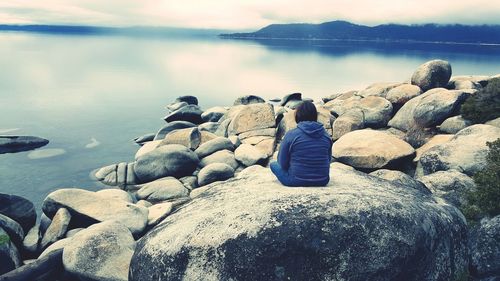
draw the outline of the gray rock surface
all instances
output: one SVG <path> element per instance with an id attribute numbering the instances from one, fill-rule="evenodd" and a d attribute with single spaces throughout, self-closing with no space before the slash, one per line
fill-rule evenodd
<path id="1" fill-rule="evenodd" d="M 215 152 L 201 159 L 200 164 L 201 167 L 204 167 L 210 164 L 217 163 L 223 163 L 227 164 L 233 168 L 234 169 L 236 169 L 239 165 L 235 158 L 235 156 L 233 152 L 228 150 L 222 150 Z"/>
<path id="2" fill-rule="evenodd" d="M 187 128 L 195 127 L 196 125 L 190 122 L 184 121 L 174 121 L 168 123 L 161 128 L 159 130 L 156 134 L 154 138 L 154 140 L 163 140 L 167 134 L 175 130 Z"/>
<path id="3" fill-rule="evenodd" d="M 400 171 L 384 169 L 380 169 L 370 173 L 370 175 L 378 177 L 400 185 L 406 188 L 412 188 L 420 191 L 426 194 L 430 194 L 431 192 L 424 184 L 419 181 L 414 179 L 408 175 Z"/>
<path id="4" fill-rule="evenodd" d="M 233 105 L 245 105 L 259 103 L 265 103 L 265 100 L 262 98 L 258 96 L 252 95 L 246 95 L 244 96 L 239 97 L 234 101 Z"/>
<path id="5" fill-rule="evenodd" d="M 268 156 L 258 149 L 252 145 L 248 144 L 241 144 L 235 151 L 235 158 L 241 163 L 246 166 L 251 166 L 255 164 L 260 164 L 267 159 Z"/>
<path id="6" fill-rule="evenodd" d="M 35 224 L 37 216 L 35 208 L 32 202 L 24 198 L 19 196 L 0 193 L 0 213 L 14 220 L 20 224 L 26 234 Z"/>
<path id="7" fill-rule="evenodd" d="M 195 152 L 200 159 L 201 159 L 217 151 L 224 150 L 228 150 L 232 151 L 234 150 L 234 146 L 232 142 L 228 139 L 223 137 L 218 137 L 214 139 L 206 142 L 198 147 L 195 151 Z"/>
<path id="8" fill-rule="evenodd" d="M 443 90 L 423 97 L 415 108 L 413 115 L 414 121 L 420 126 L 425 128 L 435 126 L 440 124 L 447 118 L 454 114 L 453 113 L 458 111 L 459 107 L 469 95 L 468 93 L 460 90 L 453 91 Z"/>
<path id="9" fill-rule="evenodd" d="M 127 228 L 120 224 L 112 222 L 104 222 L 92 226 L 78 233 L 72 238 L 70 243 L 64 247 L 63 255 L 62 259 L 65 270 L 81 278 L 93 280 L 120 281 L 127 281 L 130 262 L 135 246 L 135 242 L 133 236 Z"/>
<path id="10" fill-rule="evenodd" d="M 487 122 L 484 124 L 494 126 L 500 128 L 500 117 L 495 119 L 494 119 Z"/>
<path id="11" fill-rule="evenodd" d="M 196 124 L 201 124 L 203 121 L 201 117 L 202 112 L 199 106 L 190 104 L 190 105 L 185 106 L 171 113 L 164 118 L 165 122 L 181 121 L 185 121 L 190 122 Z"/>
<path id="12" fill-rule="evenodd" d="M 10 238 L 10 242 L 11 240 L 16 246 L 17 247 L 21 248 L 22 247 L 25 234 L 20 224 L 8 217 L 1 214 L 0 215 L 0 228 L 1 228 L 7 233 Z"/>
<path id="13" fill-rule="evenodd" d="M 166 203 L 155 204 L 148 208 L 149 209 L 148 218 L 148 226 L 152 226 L 156 225 L 169 215 L 173 210 L 173 204 L 170 202 L 164 202 Z"/>
<path id="14" fill-rule="evenodd" d="M 134 170 L 136 176 L 139 183 L 149 182 L 162 177 L 173 176 L 178 178 L 192 174 L 199 162 L 197 155 L 191 150 L 184 146 L 176 144 L 166 145 L 157 148 L 152 151 L 137 158 Z"/>
<path id="15" fill-rule="evenodd" d="M 300 93 L 294 93 L 286 95 L 281 99 L 280 105 L 282 106 L 286 106 L 288 102 L 293 101 L 301 101 L 302 99 L 302 94 Z"/>
<path id="16" fill-rule="evenodd" d="M 400 83 L 383 82 L 381 83 L 375 83 L 362 90 L 358 92 L 357 91 L 357 95 L 364 97 L 369 97 L 369 96 L 385 98 L 386 94 L 392 89 L 402 84 Z"/>
<path id="17" fill-rule="evenodd" d="M 450 134 L 454 134 L 463 129 L 473 124 L 468 120 L 464 119 L 463 117 L 459 115 L 460 116 L 456 116 L 448 118 L 439 126 L 439 130 L 442 132 Z"/>
<path id="18" fill-rule="evenodd" d="M 410 188 L 402 188 L 380 179 L 333 164 L 331 172 L 331 181 L 326 188 L 283 188 L 268 169 L 260 169 L 248 176 L 226 182 L 209 185 L 190 203 L 171 215 L 139 241 L 131 262 L 129 280 L 263 280 L 453 280 L 467 270 L 467 228 L 463 216 L 457 209 L 438 198 L 423 194 Z"/>
<path id="19" fill-rule="evenodd" d="M 452 204 L 460 208 L 467 203 L 467 193 L 471 191 L 475 190 L 476 186 L 473 179 L 464 174 L 454 170 L 450 170 L 448 171 L 439 171 L 419 178 L 418 180 L 420 181 L 436 195 L 447 200 Z"/>
<path id="20" fill-rule="evenodd" d="M 485 159 L 489 149 L 485 143 L 492 142 L 500 137 L 500 128 L 488 125 L 478 124 L 466 128 L 460 131 L 450 140 L 442 144 L 434 146 L 422 154 L 420 158 L 424 174 L 430 174 L 438 171 L 454 169 L 464 173 L 468 175 L 472 175 L 481 170 L 485 167 L 486 163 Z"/>
<path id="21" fill-rule="evenodd" d="M 27 252 L 31 254 L 36 253 L 38 249 L 38 245 L 41 238 L 40 228 L 39 224 L 35 224 L 27 233 L 23 241 L 23 249 Z"/>
<path id="22" fill-rule="evenodd" d="M 358 109 L 352 109 L 339 116 L 333 123 L 332 127 L 332 139 L 335 140 L 339 139 L 342 136 L 352 131 L 359 130 L 364 128 L 364 114 L 362 110 Z"/>
<path id="23" fill-rule="evenodd" d="M 159 179 L 149 183 L 145 184 L 142 188 L 137 191 L 136 196 L 139 199 L 146 200 L 150 202 L 159 202 L 171 199 L 184 197 L 188 196 L 189 192 L 183 184 L 177 179 L 173 177 L 168 177 Z"/>
<path id="24" fill-rule="evenodd" d="M 234 176 L 234 169 L 230 166 L 224 163 L 213 163 L 202 168 L 198 174 L 198 186 L 202 186 L 218 181 L 224 181 Z"/>
<path id="25" fill-rule="evenodd" d="M 433 88 L 446 87 L 451 77 L 452 72 L 451 65 L 447 61 L 439 60 L 433 60 L 429 61 L 418 67 L 412 76 L 411 80 L 411 84 L 418 86 L 425 92 L 426 91 Z"/>
<path id="26" fill-rule="evenodd" d="M 166 145 L 177 144 L 182 145 L 192 150 L 197 149 L 201 142 L 201 134 L 197 127 L 190 128 L 180 129 L 168 133 L 162 141 L 158 146 L 159 147 Z"/>
<path id="27" fill-rule="evenodd" d="M 218 107 L 213 107 L 206 110 L 202 113 L 201 118 L 202 118 L 204 122 L 216 122 L 228 111 L 227 109 L 223 107 L 217 106 Z"/>
<path id="28" fill-rule="evenodd" d="M 228 135 L 235 135 L 249 131 L 260 129 L 270 128 L 275 127 L 275 120 L 273 106 L 269 104 L 265 103 L 259 103 L 257 104 L 252 104 L 244 106 L 242 108 L 235 116 L 230 123 L 228 127 Z"/>
<path id="29" fill-rule="evenodd" d="M 43 211 L 48 217 L 53 217 L 59 208 L 67 208 L 72 217 L 71 224 L 72 227 L 86 227 L 98 222 L 109 221 L 116 221 L 128 227 L 132 233 L 137 234 L 143 231 L 146 226 L 147 220 L 147 209 L 121 200 L 112 200 L 97 195 L 93 192 L 80 189 L 73 188 L 69 189 L 60 189 L 49 194 L 43 202 Z"/>
<path id="30" fill-rule="evenodd" d="M 153 141 L 156 134 L 154 133 L 149 133 L 138 137 L 134 139 L 134 142 L 140 145 L 141 145 L 146 142 Z"/>
<path id="31" fill-rule="evenodd" d="M 66 208 L 60 208 L 56 213 L 52 219 L 51 223 L 45 232 L 41 241 L 40 245 L 41 249 L 45 249 L 49 245 L 64 237 L 67 231 L 71 219 L 71 215 Z"/>
<path id="32" fill-rule="evenodd" d="M 33 136 L 0 136 L 0 154 L 5 153 L 13 153 L 22 151 L 26 151 L 38 148 L 46 145 L 50 142 L 45 139 Z"/>
<path id="33" fill-rule="evenodd" d="M 18 249 L 16 247 L 11 241 L 8 233 L 0 226 L 0 276 L 3 274 L 15 269 L 21 266 L 21 260 Z"/>
<path id="34" fill-rule="evenodd" d="M 491 219 L 487 218 L 483 219 L 477 229 L 472 229 L 470 237 L 470 247 L 471 261 L 472 275 L 481 280 L 497 280 L 500 275 L 500 216 L 497 216 Z"/>
<path id="35" fill-rule="evenodd" d="M 198 105 L 198 101 L 197 97 L 190 95 L 183 95 L 185 96 L 180 96 L 175 99 L 175 102 L 184 102 L 191 105 Z"/>
<path id="36" fill-rule="evenodd" d="M 201 132 L 203 131 L 212 132 L 210 133 L 215 133 L 217 130 L 219 126 L 219 123 L 217 122 L 206 122 L 204 123 L 199 125 L 198 128 Z"/>
<path id="37" fill-rule="evenodd" d="M 415 97 L 419 96 L 422 92 L 422 90 L 417 86 L 409 84 L 403 84 L 401 85 L 396 87 L 387 92 L 385 98 L 394 105 L 398 108 L 399 108 L 403 105 L 408 101 Z"/>
<path id="38" fill-rule="evenodd" d="M 96 195 L 113 200 L 122 200 L 129 203 L 134 203 L 134 201 L 131 195 L 127 192 L 123 190 L 114 188 L 109 188 L 111 189 L 106 189 L 100 190 L 96 192 Z"/>

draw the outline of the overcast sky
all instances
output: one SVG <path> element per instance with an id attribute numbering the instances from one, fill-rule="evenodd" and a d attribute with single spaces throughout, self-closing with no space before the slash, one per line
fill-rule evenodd
<path id="1" fill-rule="evenodd" d="M 0 23 L 69 24 L 81 24 L 115 26 L 151 25 L 160 26 L 235 29 L 256 29 L 272 23 L 308 22 L 317 23 L 339 19 L 361 24 L 372 25 L 387 23 L 452 23 L 475 24 L 500 24 L 500 0 L 333 0 L 0 0 Z"/>

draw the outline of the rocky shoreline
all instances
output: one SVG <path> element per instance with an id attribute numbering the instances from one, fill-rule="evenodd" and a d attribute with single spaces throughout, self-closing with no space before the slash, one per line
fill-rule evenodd
<path id="1" fill-rule="evenodd" d="M 40 223 L 32 203 L 18 196 L 0 195 L 0 281 L 26 276 L 48 280 L 176 280 L 180 279 L 229 280 L 284 280 L 288 279 L 333 280 L 493 280 L 500 277 L 500 217 L 485 218 L 477 225 L 469 225 L 459 209 L 467 202 L 465 193 L 476 188 L 472 176 L 486 167 L 487 143 L 500 138 L 500 118 L 474 125 L 458 114 L 464 101 L 500 76 L 452 76 L 451 64 L 435 59 L 420 66 L 408 81 L 400 83 L 376 83 L 363 90 L 332 94 L 316 102 L 318 118 L 334 141 L 332 154 L 331 181 L 326 188 L 284 188 L 265 167 L 276 157 L 280 141 L 287 131 L 296 127 L 293 110 L 305 99 L 298 92 L 269 102 L 257 96 L 250 95 L 237 98 L 232 107 L 214 107 L 202 111 L 195 96 L 182 96 L 167 106 L 166 124 L 155 133 L 148 133 L 133 140 L 140 146 L 132 162 L 123 162 L 96 169 L 91 175 L 111 188 L 95 192 L 74 188 L 60 189 L 48 195 L 43 204 Z M 40 272 L 48 263 L 63 264 L 47 279 Z"/>

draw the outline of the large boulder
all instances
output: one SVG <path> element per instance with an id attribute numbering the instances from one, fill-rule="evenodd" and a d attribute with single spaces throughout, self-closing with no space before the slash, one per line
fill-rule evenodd
<path id="1" fill-rule="evenodd" d="M 454 170 L 447 171 L 441 171 L 418 178 L 419 180 L 437 196 L 445 199 L 457 207 L 461 207 L 467 204 L 467 194 L 472 191 L 475 190 L 476 186 L 473 179 L 464 174 Z"/>
<path id="2" fill-rule="evenodd" d="M 143 199 L 152 202 L 159 202 L 171 199 L 179 198 L 188 196 L 189 192 L 185 187 L 178 179 L 171 177 L 167 177 L 165 178 L 159 179 L 149 183 L 145 184 L 142 188 L 137 191 L 136 196 L 139 200 Z"/>
<path id="3" fill-rule="evenodd" d="M 52 218 L 60 208 L 66 208 L 71 214 L 71 221 L 70 228 L 82 227 L 86 227 L 98 222 L 109 221 L 114 221 L 122 224 L 129 228 L 132 233 L 137 234 L 142 232 L 146 226 L 147 220 L 147 209 L 127 202 L 122 200 L 114 200 L 97 195 L 95 192 L 73 188 L 68 189 L 60 189 L 49 194 L 45 199 L 42 206 L 43 211 L 48 217 Z"/>
<path id="4" fill-rule="evenodd" d="M 375 83 L 369 86 L 365 89 L 358 92 L 357 91 L 357 95 L 364 97 L 368 97 L 370 96 L 377 97 L 381 97 L 385 98 L 386 94 L 392 89 L 402 84 L 400 83 L 381 82 L 383 83 Z"/>
<path id="5" fill-rule="evenodd" d="M 292 94 L 285 95 L 281 100 L 280 105 L 282 106 L 286 106 L 289 102 L 298 101 L 302 101 L 302 94 L 300 93 L 290 93 Z"/>
<path id="6" fill-rule="evenodd" d="M 198 175 L 198 186 L 202 186 L 218 181 L 224 181 L 234 176 L 234 169 L 230 166 L 226 164 L 222 163 L 214 163 L 208 165 L 201 169 Z"/>
<path id="7" fill-rule="evenodd" d="M 66 208 L 60 208 L 56 213 L 52 219 L 51 223 L 45 232 L 40 244 L 41 249 L 45 249 L 49 245 L 64 237 L 66 233 L 71 219 L 71 215 Z"/>
<path id="8" fill-rule="evenodd" d="M 198 147 L 195 151 L 195 152 L 200 159 L 217 151 L 224 150 L 234 150 L 234 146 L 232 142 L 228 139 L 223 137 L 218 137 L 214 139 L 206 142 Z"/>
<path id="9" fill-rule="evenodd" d="M 358 109 L 352 109 L 339 116 L 333 123 L 332 128 L 332 139 L 335 140 L 339 139 L 342 136 L 352 131 L 359 130 L 364 128 L 364 114 L 362 110 Z"/>
<path id="10" fill-rule="evenodd" d="M 365 126 L 370 127 L 376 128 L 385 127 L 392 116 L 393 107 L 391 103 L 387 100 L 381 97 L 373 96 L 368 96 L 368 97 L 359 99 L 355 99 L 347 101 L 343 104 L 343 108 L 344 112 L 354 109 L 358 109 L 362 111 L 364 115 L 364 122 Z"/>
<path id="11" fill-rule="evenodd" d="M 489 150 L 486 143 L 494 141 L 500 137 L 500 128 L 488 125 L 478 124 L 466 128 L 460 131 L 450 140 L 442 144 L 434 146 L 421 155 L 420 160 L 424 174 L 430 174 L 437 171 L 455 169 L 468 175 L 472 175 L 484 168 L 486 164 L 486 156 Z"/>
<path id="12" fill-rule="evenodd" d="M 22 247 L 23 243 L 24 236 L 25 234 L 20 224 L 10 218 L 0 214 L 0 228 L 2 228 L 8 235 L 10 237 L 10 241 L 11 241 L 18 247 Z"/>
<path id="13" fill-rule="evenodd" d="M 414 155 L 415 151 L 411 145 L 392 135 L 374 130 L 367 129 L 350 132 L 344 135 L 334 143 L 332 152 L 333 156 L 341 162 L 357 168 L 372 169 L 376 169 L 394 165 L 402 161 L 410 158 Z"/>
<path id="14" fill-rule="evenodd" d="M 45 146 L 50 142 L 45 139 L 39 137 L 31 136 L 0 136 L 0 154 L 5 153 L 11 153 L 30 150 Z"/>
<path id="15" fill-rule="evenodd" d="M 447 119 L 439 126 L 439 130 L 442 132 L 450 134 L 454 134 L 463 129 L 473 124 L 468 120 L 464 119 L 461 115 L 457 116 L 451 117 Z"/>
<path id="16" fill-rule="evenodd" d="M 420 126 L 425 128 L 435 126 L 440 124 L 454 113 L 458 111 L 459 107 L 469 95 L 469 93 L 459 90 L 453 91 L 447 90 L 443 90 L 427 96 L 421 99 L 419 103 L 415 108 L 413 115 L 414 121 Z"/>
<path id="17" fill-rule="evenodd" d="M 467 271 L 467 227 L 463 216 L 457 209 L 438 198 L 338 165 L 332 165 L 330 183 L 325 188 L 287 188 L 282 186 L 267 168 L 255 169 L 253 173 L 235 180 L 210 185 L 200 188 L 200 193 L 190 203 L 172 214 L 139 241 L 131 262 L 129 280 L 307 280 L 454 280 Z"/>
<path id="18" fill-rule="evenodd" d="M 202 112 L 199 106 L 190 104 L 189 105 L 182 107 L 166 116 L 164 119 L 166 122 L 181 121 L 185 121 L 190 122 L 196 124 L 201 124 L 203 121 L 201 117 Z"/>
<path id="19" fill-rule="evenodd" d="M 386 94 L 385 98 L 390 102 L 397 108 L 399 108 L 403 105 L 408 101 L 415 97 L 419 96 L 422 92 L 422 90 L 417 86 L 409 84 L 403 84 L 401 85 L 396 87 L 392 89 Z"/>
<path id="20" fill-rule="evenodd" d="M 0 193 L 0 214 L 7 216 L 19 223 L 22 227 L 25 233 L 29 231 L 35 224 L 37 216 L 34 204 L 30 201 L 24 198 L 19 196 Z"/>
<path id="21" fill-rule="evenodd" d="M 417 69 L 413 74 L 411 78 L 411 84 L 418 86 L 425 92 L 426 91 L 433 88 L 446 87 L 451 77 L 452 72 L 451 65 L 447 61 L 439 60 L 433 60 L 428 62 L 427 62 L 417 68 Z"/>
<path id="22" fill-rule="evenodd" d="M 490 219 L 488 218 L 481 220 L 480 225 L 476 228 L 472 228 L 470 239 L 471 269 L 472 275 L 481 280 L 497 280 L 500 275 L 500 215 Z"/>
<path id="23" fill-rule="evenodd" d="M 201 140 L 201 134 L 197 127 L 192 127 L 194 128 L 189 128 L 176 130 L 171 132 L 167 134 L 158 147 L 165 145 L 174 144 L 179 144 L 184 146 L 192 150 L 197 149 L 200 144 Z"/>
<path id="24" fill-rule="evenodd" d="M 415 189 L 428 194 L 431 192 L 423 183 L 400 171 L 384 169 L 379 169 L 369 174 L 375 176 L 406 187 Z"/>
<path id="25" fill-rule="evenodd" d="M 204 167 L 210 164 L 217 163 L 223 163 L 227 164 L 233 168 L 235 170 L 237 169 L 239 165 L 235 158 L 235 156 L 233 152 L 229 150 L 225 149 L 223 150 L 217 151 L 201 159 L 200 164 L 201 167 Z"/>
<path id="26" fill-rule="evenodd" d="M 235 151 L 235 158 L 241 163 L 246 166 L 251 166 L 255 164 L 261 163 L 266 160 L 268 156 L 257 148 L 252 145 L 248 144 L 241 144 Z"/>
<path id="27" fill-rule="evenodd" d="M 218 106 L 219 107 L 213 107 L 206 110 L 202 113 L 201 118 L 202 118 L 204 122 L 216 122 L 228 111 L 226 108 Z"/>
<path id="28" fill-rule="evenodd" d="M 178 144 L 173 144 L 169 145 L 165 145 L 157 148 L 152 151 L 137 158 L 134 170 L 137 180 L 141 183 L 149 182 L 162 177 L 173 176 L 179 178 L 184 176 L 191 175 L 198 165 L 199 160 L 197 156 L 193 151 L 186 147 Z"/>
<path id="29" fill-rule="evenodd" d="M 156 134 L 154 138 L 155 142 L 157 140 L 163 140 L 167 134 L 175 130 L 188 128 L 195 127 L 196 125 L 190 122 L 184 121 L 174 121 L 168 123 L 161 128 L 159 130 Z"/>
<path id="30" fill-rule="evenodd" d="M 233 105 L 246 105 L 258 103 L 265 103 L 265 100 L 262 98 L 258 96 L 252 95 L 246 95 L 244 96 L 239 97 L 234 101 Z"/>
<path id="31" fill-rule="evenodd" d="M 78 277 L 84 280 L 127 281 L 130 262 L 135 246 L 134 238 L 128 229 L 122 225 L 112 222 L 103 222 L 90 227 L 77 233 L 64 248 L 62 260 L 65 270 Z"/>
<path id="32" fill-rule="evenodd" d="M 0 276 L 3 274 L 8 272 L 17 268 L 21 265 L 21 258 L 18 250 L 11 240 L 7 232 L 0 226 Z"/>
<path id="33" fill-rule="evenodd" d="M 230 123 L 228 129 L 228 135 L 236 135 L 245 132 L 258 129 L 263 129 L 268 128 L 275 127 L 275 122 L 274 111 L 272 105 L 265 103 L 259 103 L 257 104 L 252 104 L 244 106 L 235 116 Z"/>
<path id="34" fill-rule="evenodd" d="M 427 151 L 433 147 L 443 143 L 447 142 L 452 139 L 455 136 L 451 134 L 438 134 L 440 135 L 436 135 L 431 138 L 423 145 L 417 149 L 416 150 L 416 155 L 413 161 L 417 163 L 420 159 L 421 155 L 422 155 Z"/>

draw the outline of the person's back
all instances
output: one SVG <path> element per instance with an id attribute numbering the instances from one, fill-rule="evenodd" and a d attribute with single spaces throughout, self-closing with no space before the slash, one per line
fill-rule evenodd
<path id="1" fill-rule="evenodd" d="M 297 109 L 295 118 L 298 124 L 297 128 L 289 131 L 283 138 L 278 155 L 278 162 L 271 163 L 271 169 L 283 185 L 292 186 L 323 186 L 327 184 L 329 180 L 329 170 L 331 154 L 332 141 L 321 123 L 317 122 L 317 112 L 314 104 L 307 102 L 303 102 Z"/>

